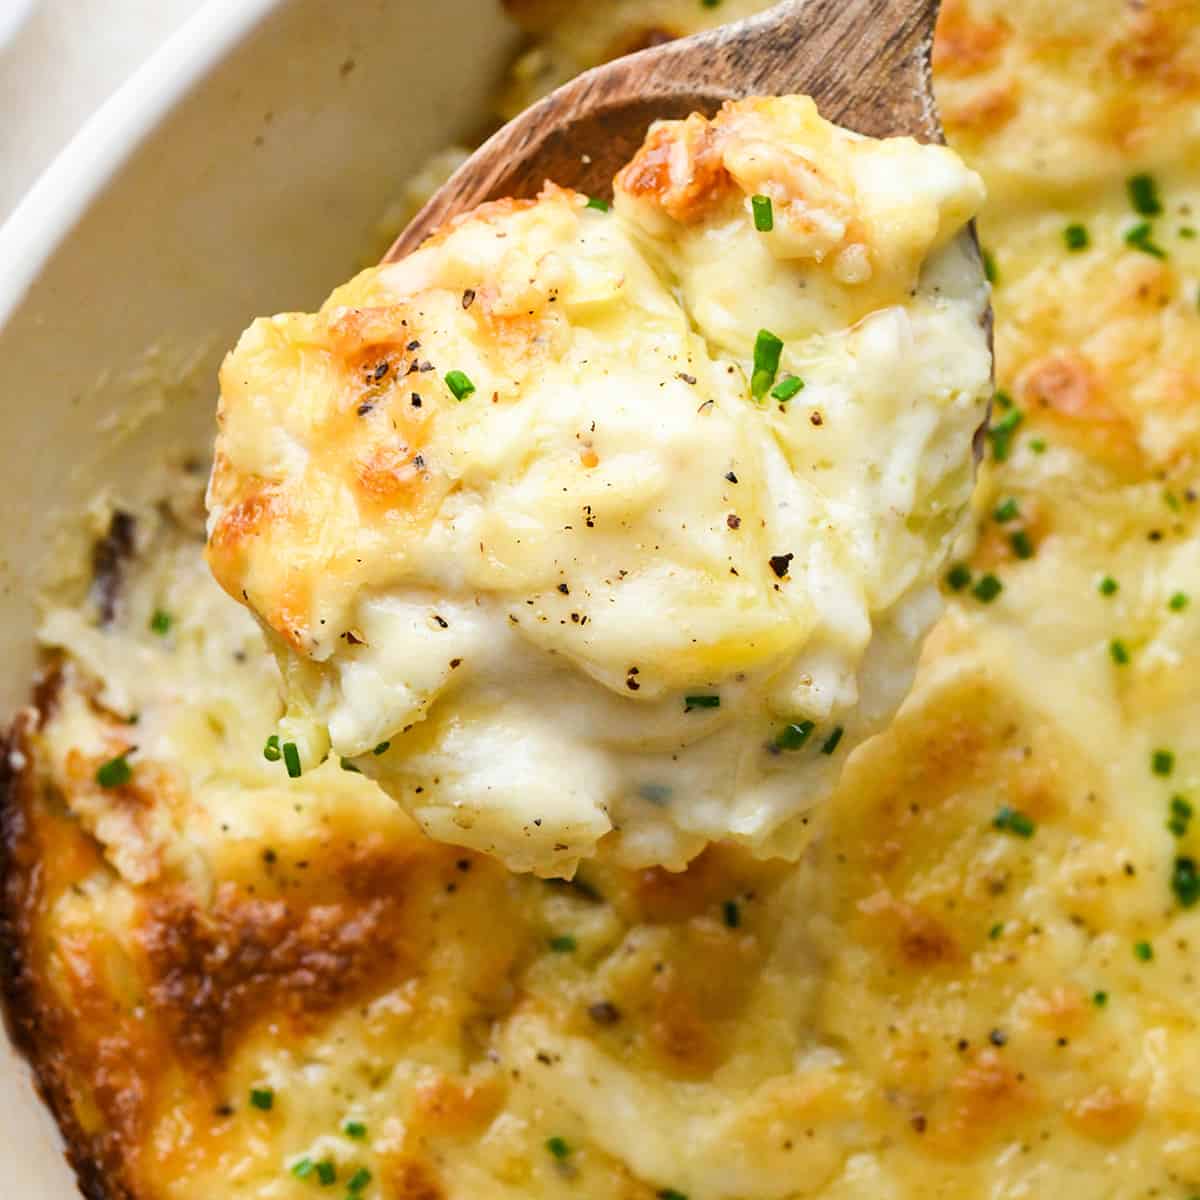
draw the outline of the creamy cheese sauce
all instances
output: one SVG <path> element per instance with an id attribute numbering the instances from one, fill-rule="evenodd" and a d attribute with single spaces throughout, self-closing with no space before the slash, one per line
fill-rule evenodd
<path id="1" fill-rule="evenodd" d="M 48 614 L 44 638 L 68 658 L 56 708 L 21 748 L 37 777 L 6 873 L 29 903 L 20 946 L 32 967 L 43 1071 L 56 1071 L 78 1150 L 139 1200 L 293 1200 L 345 1193 L 363 1168 L 363 1200 L 586 1197 L 590 1200 L 870 1200 L 1187 1199 L 1200 1191 L 1197 836 L 1200 793 L 1200 530 L 1197 523 L 1200 438 L 1200 24 L 1193 5 L 1167 0 L 946 0 L 935 71 L 950 138 L 990 186 L 979 229 L 996 271 L 998 401 L 970 532 L 945 580 L 947 611 L 928 641 L 913 691 L 892 725 L 853 754 L 805 857 L 791 865 L 716 846 L 678 874 L 586 863 L 572 885 L 507 872 L 492 859 L 432 842 L 372 783 L 330 761 L 291 781 L 260 750 L 280 718 L 276 673 L 248 614 L 209 579 L 193 524 L 145 511 L 109 626 L 83 601 Z M 647 23 L 676 34 L 751 5 L 635 0 L 604 5 L 511 0 L 540 33 L 513 88 L 521 97 L 647 35 Z M 128 785 L 98 787 L 96 769 L 133 744 Z"/>
<path id="2" fill-rule="evenodd" d="M 943 147 L 859 138 L 822 121 L 810 99 L 794 97 L 729 105 L 716 119 L 661 123 L 617 181 L 614 212 L 553 188 L 533 203 L 500 202 L 460 221 L 405 261 L 361 274 L 316 313 L 256 322 L 224 365 L 210 528 L 210 560 L 223 586 L 259 614 L 284 662 L 292 708 L 279 736 L 311 764 L 327 747 L 377 779 L 434 837 L 498 855 L 510 868 L 565 875 L 599 852 L 626 866 L 683 866 L 711 841 L 729 837 L 760 854 L 797 857 L 807 840 L 809 807 L 830 793 L 848 754 L 892 715 L 912 680 L 921 639 L 940 611 L 935 586 L 965 517 L 974 475 L 971 445 L 991 392 L 983 272 L 962 230 L 983 196 L 980 181 Z"/>

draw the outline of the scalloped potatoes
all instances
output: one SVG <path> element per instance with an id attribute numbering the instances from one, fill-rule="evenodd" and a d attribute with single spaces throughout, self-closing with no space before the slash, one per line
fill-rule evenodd
<path id="1" fill-rule="evenodd" d="M 933 584 L 960 529 L 973 482 L 972 441 L 991 393 L 985 283 L 963 229 L 983 198 L 981 181 L 948 150 L 904 139 L 868 140 L 825 123 L 805 97 L 731 103 L 717 118 L 660 123 L 617 181 L 613 211 L 550 185 L 536 201 L 496 202 L 457 220 L 405 261 L 368 271 L 334 293 L 319 313 L 256 321 L 223 367 L 219 439 L 210 490 L 209 560 L 222 586 L 258 613 L 283 661 L 292 705 L 284 733 L 309 763 L 331 749 L 377 779 L 434 837 L 494 854 L 513 868 L 567 874 L 600 851 L 625 865 L 683 865 L 709 842 L 730 837 L 760 854 L 797 855 L 805 842 L 806 810 L 831 791 L 847 753 L 889 718 L 910 684 L 922 637 L 939 611 Z"/>

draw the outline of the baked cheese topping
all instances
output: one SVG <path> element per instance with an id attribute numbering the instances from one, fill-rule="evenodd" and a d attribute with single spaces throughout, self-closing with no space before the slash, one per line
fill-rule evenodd
<path id="1" fill-rule="evenodd" d="M 991 393 L 985 283 L 963 228 L 982 200 L 981 181 L 944 147 L 864 139 L 823 121 L 807 97 L 730 104 L 717 118 L 660 123 L 617 181 L 613 209 L 552 186 L 535 201 L 493 203 L 455 222 L 405 261 L 361 273 L 315 313 L 256 321 L 224 365 L 216 461 L 210 489 L 209 560 L 221 584 L 260 616 L 283 662 L 292 708 L 281 735 L 310 766 L 330 748 L 379 780 L 432 836 L 498 855 L 511 868 L 566 874 L 601 849 L 626 865 L 683 865 L 710 841 L 730 836 L 760 854 L 797 855 L 805 843 L 806 810 L 831 791 L 848 752 L 889 719 L 910 684 L 920 643 L 939 610 L 934 583 L 960 530 L 973 482 L 972 441 Z"/>

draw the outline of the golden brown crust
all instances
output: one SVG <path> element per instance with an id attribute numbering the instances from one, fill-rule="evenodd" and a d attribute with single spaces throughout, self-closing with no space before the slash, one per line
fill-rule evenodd
<path id="1" fill-rule="evenodd" d="M 32 928 L 41 904 L 41 851 L 31 814 L 36 782 L 30 737 L 43 720 L 57 684 L 57 674 L 50 671 L 32 706 L 20 712 L 0 743 L 0 991 L 8 1036 L 29 1064 L 38 1091 L 54 1117 L 64 1141 L 66 1158 L 73 1168 L 84 1200 L 135 1200 L 134 1192 L 124 1179 L 122 1162 L 105 1153 L 105 1135 L 89 1136 L 77 1120 L 68 1075 L 73 1066 L 61 1028 L 62 1016 L 46 1002 L 47 991 L 37 969 L 32 948 Z"/>

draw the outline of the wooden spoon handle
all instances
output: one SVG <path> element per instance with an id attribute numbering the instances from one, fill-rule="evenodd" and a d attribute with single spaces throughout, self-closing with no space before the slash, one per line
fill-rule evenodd
<path id="1" fill-rule="evenodd" d="M 926 141 L 942 141 L 930 80 L 931 46 L 940 0 L 789 0 L 756 17 L 635 54 L 582 74 L 542 100 L 497 132 L 437 193 L 402 234 L 383 261 L 392 261 L 410 252 L 446 219 L 491 198 L 534 196 L 548 178 L 596 196 L 609 196 L 613 175 L 634 155 L 651 121 L 701 112 L 711 116 L 725 100 L 754 95 L 805 93 L 814 97 L 824 117 L 871 136 L 910 134 Z"/>

